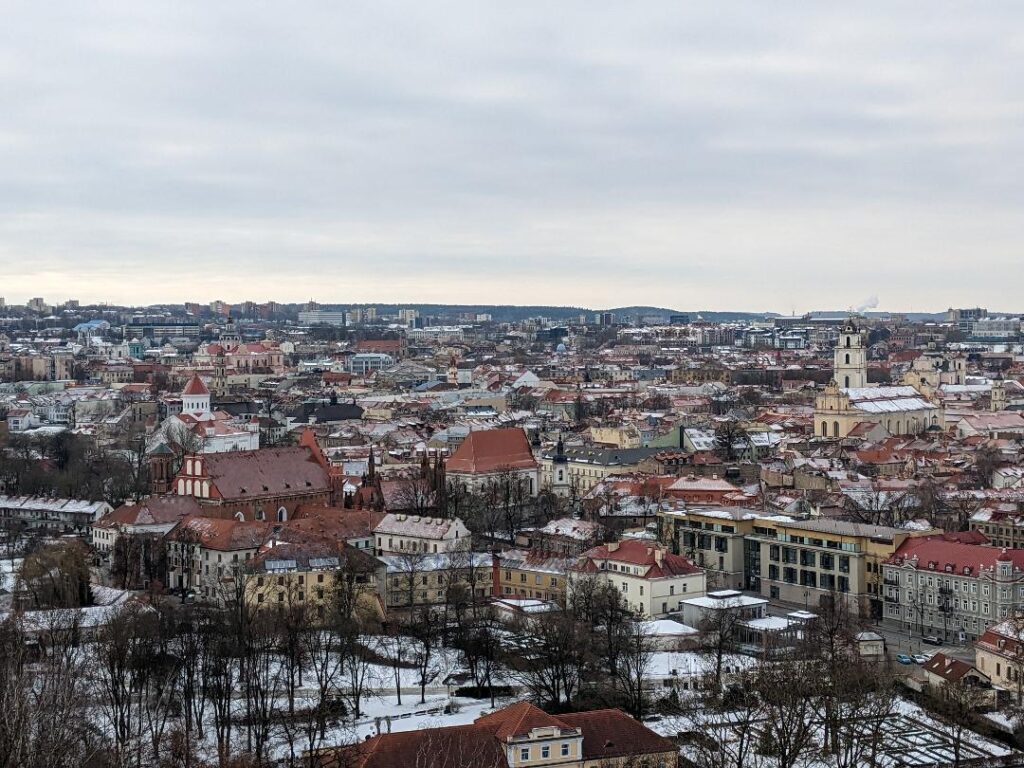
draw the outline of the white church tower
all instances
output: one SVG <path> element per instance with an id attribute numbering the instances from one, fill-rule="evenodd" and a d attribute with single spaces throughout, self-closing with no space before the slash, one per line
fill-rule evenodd
<path id="1" fill-rule="evenodd" d="M 211 397 L 209 389 L 197 374 L 193 374 L 182 393 L 182 412 L 193 414 L 209 414 L 211 410 Z"/>
<path id="2" fill-rule="evenodd" d="M 861 388 L 867 386 L 867 369 L 866 352 L 862 333 L 851 318 L 846 323 L 841 330 L 839 341 L 834 353 L 834 371 L 833 378 L 841 388 Z"/>

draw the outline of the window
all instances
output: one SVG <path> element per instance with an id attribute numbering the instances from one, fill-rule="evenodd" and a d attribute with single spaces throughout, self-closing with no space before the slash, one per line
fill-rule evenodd
<path id="1" fill-rule="evenodd" d="M 520 761 L 528 761 L 530 758 L 530 750 L 527 746 L 527 748 L 520 748 Z"/>
<path id="2" fill-rule="evenodd" d="M 561 746 L 561 756 L 565 757 L 569 756 L 570 748 L 568 743 L 562 743 Z"/>
<path id="3" fill-rule="evenodd" d="M 541 747 L 541 759 L 548 759 L 550 756 L 550 747 L 546 745 Z"/>

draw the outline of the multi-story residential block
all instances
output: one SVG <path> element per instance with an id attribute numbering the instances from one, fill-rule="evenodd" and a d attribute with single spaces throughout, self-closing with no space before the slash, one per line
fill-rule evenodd
<path id="1" fill-rule="evenodd" d="M 748 508 L 736 507 L 694 507 L 685 508 L 662 507 L 658 512 L 660 541 L 669 545 L 676 552 L 683 554 L 699 566 L 706 569 L 709 586 L 722 589 L 741 589 L 747 586 L 745 566 L 746 551 L 745 538 L 753 533 L 754 521 L 766 516 Z"/>
<path id="2" fill-rule="evenodd" d="M 527 598 L 552 601 L 564 605 L 566 596 L 568 572 L 575 564 L 575 560 L 567 557 L 558 556 L 548 552 L 512 549 L 495 556 L 492 575 L 494 597 L 508 597 Z"/>
<path id="3" fill-rule="evenodd" d="M 0 521 L 5 529 L 51 535 L 88 535 L 94 523 L 113 509 L 107 502 L 73 499 L 25 496 L 12 496 L 0 495 Z"/>
<path id="4" fill-rule="evenodd" d="M 953 534 L 908 539 L 883 564 L 885 622 L 912 632 L 973 640 L 983 635 L 987 629 L 1024 609 L 1024 550 L 1014 550 L 973 543 L 963 543 Z"/>
<path id="5" fill-rule="evenodd" d="M 780 516 L 759 518 L 753 522 L 751 534 L 745 540 L 745 567 L 747 587 L 766 597 L 812 608 L 820 603 L 822 598 L 843 597 L 855 614 L 880 616 L 882 597 L 882 565 L 913 533 L 893 528 L 827 519 L 797 520 Z"/>
<path id="6" fill-rule="evenodd" d="M 378 555 L 412 553 L 435 554 L 468 548 L 470 540 L 470 532 L 460 518 L 445 518 L 403 514 L 386 514 L 373 529 L 376 544 L 375 548 Z"/>
<path id="7" fill-rule="evenodd" d="M 200 599 L 222 602 L 239 594 L 244 587 L 244 564 L 255 556 L 272 531 L 271 524 L 263 521 L 245 521 L 194 516 L 187 516 L 167 536 L 168 587 L 183 591 L 194 591 Z"/>
<path id="8" fill-rule="evenodd" d="M 644 460 L 662 451 L 663 448 L 644 448 L 611 449 L 567 448 L 564 452 L 564 467 L 569 479 L 566 484 L 580 494 L 586 493 L 607 477 L 638 472 L 641 464 Z M 542 454 L 540 461 L 540 480 L 543 487 L 552 487 L 555 483 L 556 452 Z"/>
<path id="9" fill-rule="evenodd" d="M 493 592 L 492 564 L 494 559 L 490 553 L 459 552 L 425 554 L 421 552 L 407 552 L 403 554 L 387 554 L 379 557 L 386 567 L 386 605 L 389 610 L 411 609 L 426 606 L 438 606 L 457 601 L 483 603 Z"/>
<path id="10" fill-rule="evenodd" d="M 307 612 L 312 620 L 323 619 L 333 611 L 348 612 L 367 622 L 384 618 L 384 596 L 386 589 L 386 565 L 368 553 L 341 542 L 290 530 L 285 533 L 287 541 L 269 541 L 244 566 L 244 598 L 248 606 L 263 609 Z"/>
<path id="11" fill-rule="evenodd" d="M 660 618 L 679 610 L 680 601 L 685 598 L 704 595 L 706 588 L 705 572 L 686 557 L 669 552 L 659 544 L 637 539 L 627 539 L 620 542 L 613 542 L 593 548 L 584 554 L 569 573 L 569 594 L 590 577 L 607 582 L 619 590 L 627 606 L 639 616 Z"/>

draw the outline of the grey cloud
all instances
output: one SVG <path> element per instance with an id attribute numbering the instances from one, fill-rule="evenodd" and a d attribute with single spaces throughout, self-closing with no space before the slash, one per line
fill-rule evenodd
<path id="1" fill-rule="evenodd" d="M 524 300 L 583 304 L 656 303 L 682 307 L 805 308 L 854 305 L 877 292 L 886 308 L 974 301 L 1012 308 L 1022 240 L 1020 218 L 1024 109 L 1023 9 L 1011 2 L 975 5 L 969 17 L 946 6 L 657 3 L 642 4 L 310 3 L 297 7 L 235 1 L 220 3 L 45 3 L 11 9 L 0 32 L 0 273 L 9 300 L 41 293 L 126 301 L 194 297 L 352 300 L 414 299 L 508 301 L 513 287 Z M 125 280 L 128 265 L 153 271 L 150 281 Z M 991 280 L 995 268 L 1010 270 L 1006 280 Z"/>

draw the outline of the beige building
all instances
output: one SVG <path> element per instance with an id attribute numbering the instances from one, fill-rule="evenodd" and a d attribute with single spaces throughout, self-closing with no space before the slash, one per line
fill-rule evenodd
<path id="1" fill-rule="evenodd" d="M 521 702 L 478 718 L 468 725 L 418 729 L 410 732 L 382 733 L 356 744 L 324 751 L 318 764 L 322 768 L 447 768 L 456 758 L 460 766 L 528 768 L 675 768 L 678 762 L 678 746 L 670 740 L 660 736 L 638 721 L 614 709 L 552 715 L 527 702 Z"/>
<path id="2" fill-rule="evenodd" d="M 881 615 L 882 585 L 882 565 L 911 534 L 899 529 L 826 519 L 796 521 L 781 517 L 756 519 L 753 523 L 753 529 L 745 544 L 745 563 L 748 588 L 766 597 L 812 608 L 824 598 L 834 594 L 844 597 L 853 611 L 860 615 Z"/>
<path id="3" fill-rule="evenodd" d="M 263 549 L 246 563 L 244 571 L 244 600 L 252 608 L 304 612 L 313 620 L 327 616 L 332 609 L 345 609 L 364 621 L 384 619 L 385 565 L 367 553 L 343 543 L 315 542 L 282 542 Z"/>
<path id="4" fill-rule="evenodd" d="M 627 606 L 639 617 L 660 618 L 679 610 L 682 598 L 702 596 L 706 591 L 706 573 L 685 557 L 673 554 L 657 544 L 639 539 L 627 539 L 599 546 L 589 550 L 569 573 L 569 595 L 587 580 L 592 578 L 608 582 L 619 590 Z"/>
<path id="5" fill-rule="evenodd" d="M 931 427 L 944 427 L 944 410 L 923 396 L 911 386 L 866 387 L 845 389 L 840 387 L 833 379 L 816 399 L 815 418 L 816 434 L 821 437 L 843 438 L 862 425 L 881 425 L 892 435 L 916 435 Z"/>
<path id="6" fill-rule="evenodd" d="M 684 509 L 659 508 L 658 517 L 661 540 L 706 570 L 709 588 L 722 589 L 743 589 L 746 583 L 745 574 L 745 538 L 753 532 L 754 521 L 763 516 L 751 509 L 736 507 L 691 507 Z"/>
<path id="7" fill-rule="evenodd" d="M 377 554 L 427 553 L 432 554 L 449 552 L 455 549 L 468 547 L 470 533 L 460 518 L 449 519 L 426 516 L 388 513 L 373 530 Z"/>
<path id="8" fill-rule="evenodd" d="M 569 486 L 578 496 L 586 493 L 609 476 L 635 473 L 639 472 L 642 463 L 665 449 L 649 447 L 650 448 L 615 448 L 611 449 L 593 448 L 567 448 L 560 457 L 554 452 L 542 454 L 540 461 L 540 477 L 541 487 L 549 489 Z M 556 468 L 565 470 L 566 477 L 563 483 L 556 474 Z M 565 459 L 556 463 L 556 458 Z"/>

